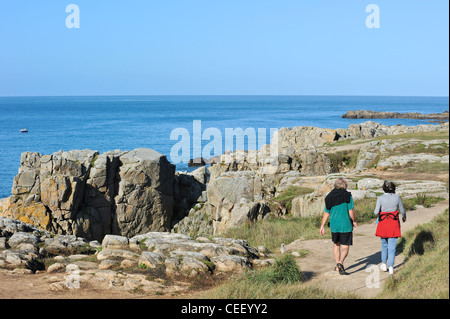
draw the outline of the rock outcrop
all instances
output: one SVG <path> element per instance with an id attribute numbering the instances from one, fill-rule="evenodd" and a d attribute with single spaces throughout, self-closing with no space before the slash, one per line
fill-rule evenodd
<path id="1" fill-rule="evenodd" d="M 211 180 L 208 186 L 208 203 L 213 222 L 214 233 L 223 233 L 225 229 L 232 227 L 238 226 L 247 221 L 255 221 L 263 218 L 268 214 L 269 210 L 268 205 L 263 202 L 265 196 L 263 191 L 261 177 L 253 171 L 242 171 L 238 172 L 226 172 Z"/>
<path id="2" fill-rule="evenodd" d="M 250 246 L 247 241 L 235 239 L 218 237 L 199 237 L 195 239 L 187 235 L 164 232 L 150 232 L 131 237 L 115 235 L 106 235 L 103 239 L 101 244 L 97 241 L 91 241 L 72 235 L 60 235 L 54 236 L 49 232 L 25 223 L 8 218 L 0 217 L 0 268 L 12 269 L 25 268 L 32 272 L 39 271 L 46 271 L 50 273 L 64 271 L 70 265 L 89 272 L 89 280 L 97 280 L 96 275 L 101 276 L 108 270 L 110 275 L 116 279 L 129 277 L 125 274 L 115 273 L 124 269 L 160 269 L 160 276 L 181 276 L 194 277 L 199 275 L 208 276 L 223 273 L 233 273 L 263 265 L 270 265 L 273 261 L 257 249 Z M 41 259 L 52 257 L 57 263 L 46 268 Z M 119 284 L 124 285 L 123 281 Z"/>
<path id="3" fill-rule="evenodd" d="M 350 111 L 343 115 L 342 118 L 355 119 L 380 119 L 391 118 L 414 119 L 422 119 L 443 120 L 449 120 L 449 112 L 445 111 L 441 113 L 424 114 L 416 112 L 410 113 L 387 112 L 383 112 L 364 110 L 358 111 Z"/>
<path id="4" fill-rule="evenodd" d="M 114 151 L 101 154 L 89 150 L 65 152 L 61 151 L 50 155 L 29 152 L 22 154 L 19 172 L 14 179 L 11 197 L 2 201 L 0 214 L 26 222 L 30 222 L 38 226 L 60 234 L 70 234 L 89 239 L 101 240 L 106 234 L 114 234 L 132 236 L 150 231 L 168 231 L 171 227 L 175 198 L 175 166 L 168 162 L 165 156 L 155 151 L 147 149 L 137 149 L 129 152 Z"/>

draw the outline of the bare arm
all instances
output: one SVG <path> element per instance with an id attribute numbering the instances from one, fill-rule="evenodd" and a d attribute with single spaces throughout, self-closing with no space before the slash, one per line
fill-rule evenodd
<path id="1" fill-rule="evenodd" d="M 324 213 L 321 226 L 320 228 L 320 232 L 321 236 L 323 236 L 325 231 L 325 229 L 324 228 L 326 223 L 328 219 L 330 214 L 326 212 L 324 212 Z"/>
<path id="2" fill-rule="evenodd" d="M 357 227 L 356 217 L 353 209 L 351 210 L 349 210 L 349 214 L 351 219 L 352 219 L 353 225 L 355 227 Z"/>

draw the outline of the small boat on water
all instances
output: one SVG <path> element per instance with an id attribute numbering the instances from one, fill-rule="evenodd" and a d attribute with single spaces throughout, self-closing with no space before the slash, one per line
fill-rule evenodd
<path id="1" fill-rule="evenodd" d="M 25 129 L 21 129 L 20 132 L 23 133 L 28 133 L 28 131 L 25 127 Z"/>

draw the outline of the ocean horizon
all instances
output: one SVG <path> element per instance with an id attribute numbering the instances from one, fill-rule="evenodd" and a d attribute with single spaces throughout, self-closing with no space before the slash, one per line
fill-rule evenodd
<path id="1" fill-rule="evenodd" d="M 279 129 L 283 127 L 310 126 L 333 129 L 346 128 L 350 125 L 365 122 L 367 119 L 343 119 L 342 115 L 351 110 L 366 110 L 399 112 L 440 113 L 448 110 L 449 97 L 405 96 L 374 96 L 300 95 L 129 95 L 103 96 L 46 96 L 0 97 L 0 162 L 2 166 L 0 173 L 0 198 L 10 197 L 13 180 L 18 171 L 21 153 L 28 151 L 51 154 L 60 150 L 89 149 L 102 152 L 120 149 L 124 151 L 140 148 L 151 148 L 167 156 L 170 162 L 170 150 L 178 141 L 169 139 L 173 130 L 179 128 L 186 129 L 192 135 L 194 121 L 201 121 L 201 131 L 214 127 L 223 133 L 226 128 L 259 129 Z M 424 120 L 399 119 L 377 119 L 373 121 L 386 125 L 407 125 L 434 124 Z M 177 164 L 177 170 L 189 170 L 187 163 Z M 21 133 L 20 130 L 26 128 L 29 133 Z M 203 141 L 202 147 L 210 141 Z M 269 135 L 266 143 L 270 142 Z"/>

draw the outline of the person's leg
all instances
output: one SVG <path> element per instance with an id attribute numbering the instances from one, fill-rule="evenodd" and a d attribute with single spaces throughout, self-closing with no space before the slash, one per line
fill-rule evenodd
<path id="1" fill-rule="evenodd" d="M 398 239 L 399 238 L 389 238 L 388 241 L 388 259 L 387 261 L 388 267 L 394 267 L 396 251 L 396 247 Z"/>
<path id="2" fill-rule="evenodd" d="M 341 249 L 340 259 L 340 263 L 343 264 L 344 264 L 344 262 L 349 252 L 349 245 L 341 245 L 342 251 Z"/>
<path id="3" fill-rule="evenodd" d="M 353 232 L 343 233 L 343 239 L 341 242 L 342 251 L 341 252 L 341 263 L 344 264 L 344 262 L 349 252 L 350 246 L 353 245 Z"/>
<path id="4" fill-rule="evenodd" d="M 388 253 L 388 239 L 386 238 L 381 238 L 381 261 L 384 265 L 385 264 L 387 263 Z"/>
<path id="5" fill-rule="evenodd" d="M 341 258 L 340 243 L 334 243 L 334 255 L 336 264 L 339 263 Z"/>

